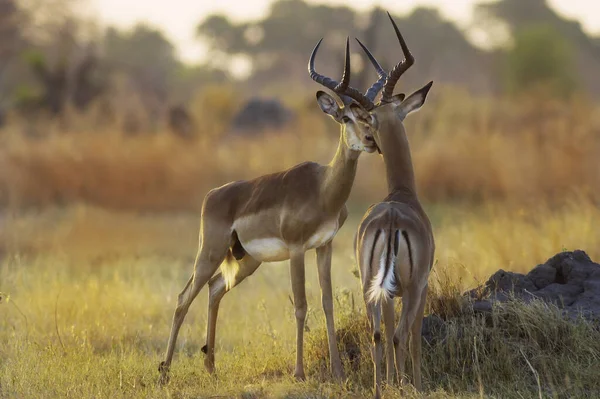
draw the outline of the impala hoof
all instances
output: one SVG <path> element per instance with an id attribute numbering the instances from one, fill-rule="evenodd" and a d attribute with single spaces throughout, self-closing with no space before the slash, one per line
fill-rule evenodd
<path id="1" fill-rule="evenodd" d="M 305 375 L 303 371 L 296 371 L 294 374 L 295 379 L 300 382 L 303 381 L 307 380 L 306 379 Z"/>
<path id="2" fill-rule="evenodd" d="M 342 370 L 338 370 L 333 372 L 333 376 L 335 380 L 342 381 L 346 379 L 345 374 Z"/>
<path id="3" fill-rule="evenodd" d="M 159 376 L 159 380 L 158 381 L 159 385 L 164 385 L 168 383 L 169 381 L 169 367 L 164 360 L 159 365 L 158 370 L 160 374 Z"/>
<path id="4" fill-rule="evenodd" d="M 207 358 L 204 360 L 204 364 L 206 369 L 209 374 L 213 375 L 215 371 L 214 362 L 214 360 L 211 361 L 211 360 Z"/>

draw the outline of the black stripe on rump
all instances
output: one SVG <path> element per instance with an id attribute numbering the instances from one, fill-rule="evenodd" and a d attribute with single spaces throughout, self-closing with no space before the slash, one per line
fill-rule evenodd
<path id="1" fill-rule="evenodd" d="M 402 233 L 407 244 L 409 257 L 410 267 L 410 277 L 412 280 L 413 268 L 413 257 L 411 245 L 409 237 L 407 232 L 406 231 L 402 231 Z"/>

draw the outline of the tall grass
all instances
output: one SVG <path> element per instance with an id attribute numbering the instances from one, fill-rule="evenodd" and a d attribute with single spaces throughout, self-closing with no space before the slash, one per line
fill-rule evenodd
<path id="1" fill-rule="evenodd" d="M 23 135 L 24 125 L 16 123 L 0 131 L 0 202 L 17 206 L 45 205 L 85 202 L 116 209 L 171 210 L 197 210 L 203 197 L 209 189 L 232 180 L 246 179 L 287 168 L 306 160 L 327 162 L 334 153 L 339 135 L 337 126 L 318 110 L 316 104 L 309 109 L 298 107 L 296 121 L 283 131 L 269 132 L 257 138 L 234 138 L 227 135 L 227 125 L 223 120 L 228 100 L 235 107 L 231 96 L 224 96 L 211 114 L 209 101 L 203 103 L 196 140 L 186 141 L 165 132 L 128 136 L 117 127 L 86 125 L 84 116 L 77 116 L 76 131 L 51 125 L 37 126 L 42 138 L 31 139 Z M 477 202 L 496 200 L 533 204 L 541 201 L 559 203 L 577 194 L 596 201 L 600 200 L 600 176 L 597 158 L 600 153 L 600 121 L 598 107 L 582 98 L 560 101 L 556 99 L 505 99 L 473 98 L 458 90 L 442 89 L 435 93 L 420 113 L 409 118 L 407 128 L 412 147 L 419 192 L 426 201 L 462 201 Z M 385 194 L 384 174 L 379 156 L 364 154 L 361 159 L 352 199 L 361 202 L 371 202 Z"/>
<path id="2" fill-rule="evenodd" d="M 283 397 L 294 398 L 369 397 L 373 382 L 367 329 L 359 283 L 353 273 L 352 238 L 363 210 L 353 212 L 335 239 L 332 275 L 335 288 L 337 329 L 349 379 L 341 385 L 332 381 L 327 366 L 327 344 L 314 254 L 307 254 L 307 295 L 308 303 L 306 359 L 308 382 L 293 382 L 295 320 L 290 300 L 289 269 L 286 263 L 266 264 L 222 300 L 217 331 L 216 378 L 206 374 L 200 349 L 205 342 L 207 298 L 205 289 L 192 306 L 181 331 L 169 386 L 157 386 L 157 366 L 163 354 L 177 297 L 189 275 L 197 243 L 198 221 L 197 213 L 146 213 L 115 211 L 81 205 L 74 207 L 19 211 L 7 216 L 0 232 L 0 248 L 6 248 L 0 266 L 0 398 L 25 397 L 59 398 L 208 397 L 235 397 L 246 398 Z M 560 319 L 552 309 L 537 303 L 532 309 L 519 304 L 511 305 L 491 321 L 462 313 L 456 299 L 460 291 L 474 286 L 499 268 L 524 272 L 565 248 L 584 248 L 594 260 L 600 259 L 600 231 L 595 226 L 600 210 L 591 203 L 581 201 L 562 207 L 539 207 L 526 211 L 503 204 L 480 207 L 469 205 L 426 205 L 435 226 L 437 248 L 427 312 L 461 317 L 450 324 L 447 339 L 424 346 L 424 381 L 429 397 L 479 397 L 480 391 L 492 397 L 537 397 L 538 387 L 533 369 L 539 374 L 544 397 L 596 397 L 600 392 L 595 364 L 600 360 L 598 331 L 585 324 L 572 325 Z M 408 389 L 403 393 L 391 386 L 384 391 L 387 398 L 419 396 Z"/>

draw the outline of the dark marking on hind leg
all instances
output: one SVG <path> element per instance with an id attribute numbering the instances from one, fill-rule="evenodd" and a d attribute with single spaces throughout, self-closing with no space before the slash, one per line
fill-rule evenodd
<path id="1" fill-rule="evenodd" d="M 376 343 L 380 343 L 381 339 L 381 335 L 379 331 L 375 331 L 373 337 L 373 342 Z"/>

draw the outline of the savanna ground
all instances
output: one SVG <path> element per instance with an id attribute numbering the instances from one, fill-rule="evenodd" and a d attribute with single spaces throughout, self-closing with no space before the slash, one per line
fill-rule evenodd
<path id="1" fill-rule="evenodd" d="M 297 106 L 299 115 L 291 128 L 254 139 L 224 139 L 219 118 L 204 117 L 197 140 L 185 143 L 165 133 L 128 137 L 107 125 L 102 131 L 86 127 L 93 115 L 73 117 L 67 131 L 58 124 L 44 124 L 42 137 L 28 138 L 20 133 L 33 127 L 18 119 L 0 133 L 0 197 L 4 207 L 0 217 L 0 397 L 14 398 L 254 397 L 327 398 L 370 396 L 372 369 L 365 319 L 352 250 L 353 234 L 366 207 L 385 196 L 385 180 L 379 156 L 363 154 L 350 203 L 351 215 L 334 240 L 333 278 L 336 298 L 336 321 L 348 380 L 340 384 L 331 380 L 327 366 L 327 350 L 314 255 L 307 253 L 307 295 L 309 302 L 305 357 L 308 381 L 300 383 L 293 381 L 295 326 L 287 263 L 266 264 L 222 301 L 217 332 L 217 376 L 209 376 L 203 367 L 207 295 L 205 289 L 192 306 L 181 331 L 168 386 L 157 385 L 157 367 L 165 349 L 177 296 L 190 274 L 197 245 L 200 203 L 207 190 L 225 182 L 284 169 L 306 159 L 326 162 L 335 151 L 338 131 L 323 115 Z M 490 320 L 461 313 L 457 293 L 477 285 L 498 269 L 525 272 L 563 249 L 584 249 L 596 262 L 600 257 L 600 177 L 600 124 L 598 108 L 579 98 L 570 102 L 475 99 L 443 91 L 407 123 L 421 196 L 434 225 L 437 248 L 428 312 L 460 316 L 449 324 L 447 339 L 423 347 L 425 393 L 431 397 L 598 397 L 600 393 L 600 331 L 585 322 L 567 323 L 548 305 L 509 304 Z M 384 397 L 399 397 L 401 393 L 396 387 L 386 387 Z M 419 396 L 406 387 L 403 395 Z"/>

